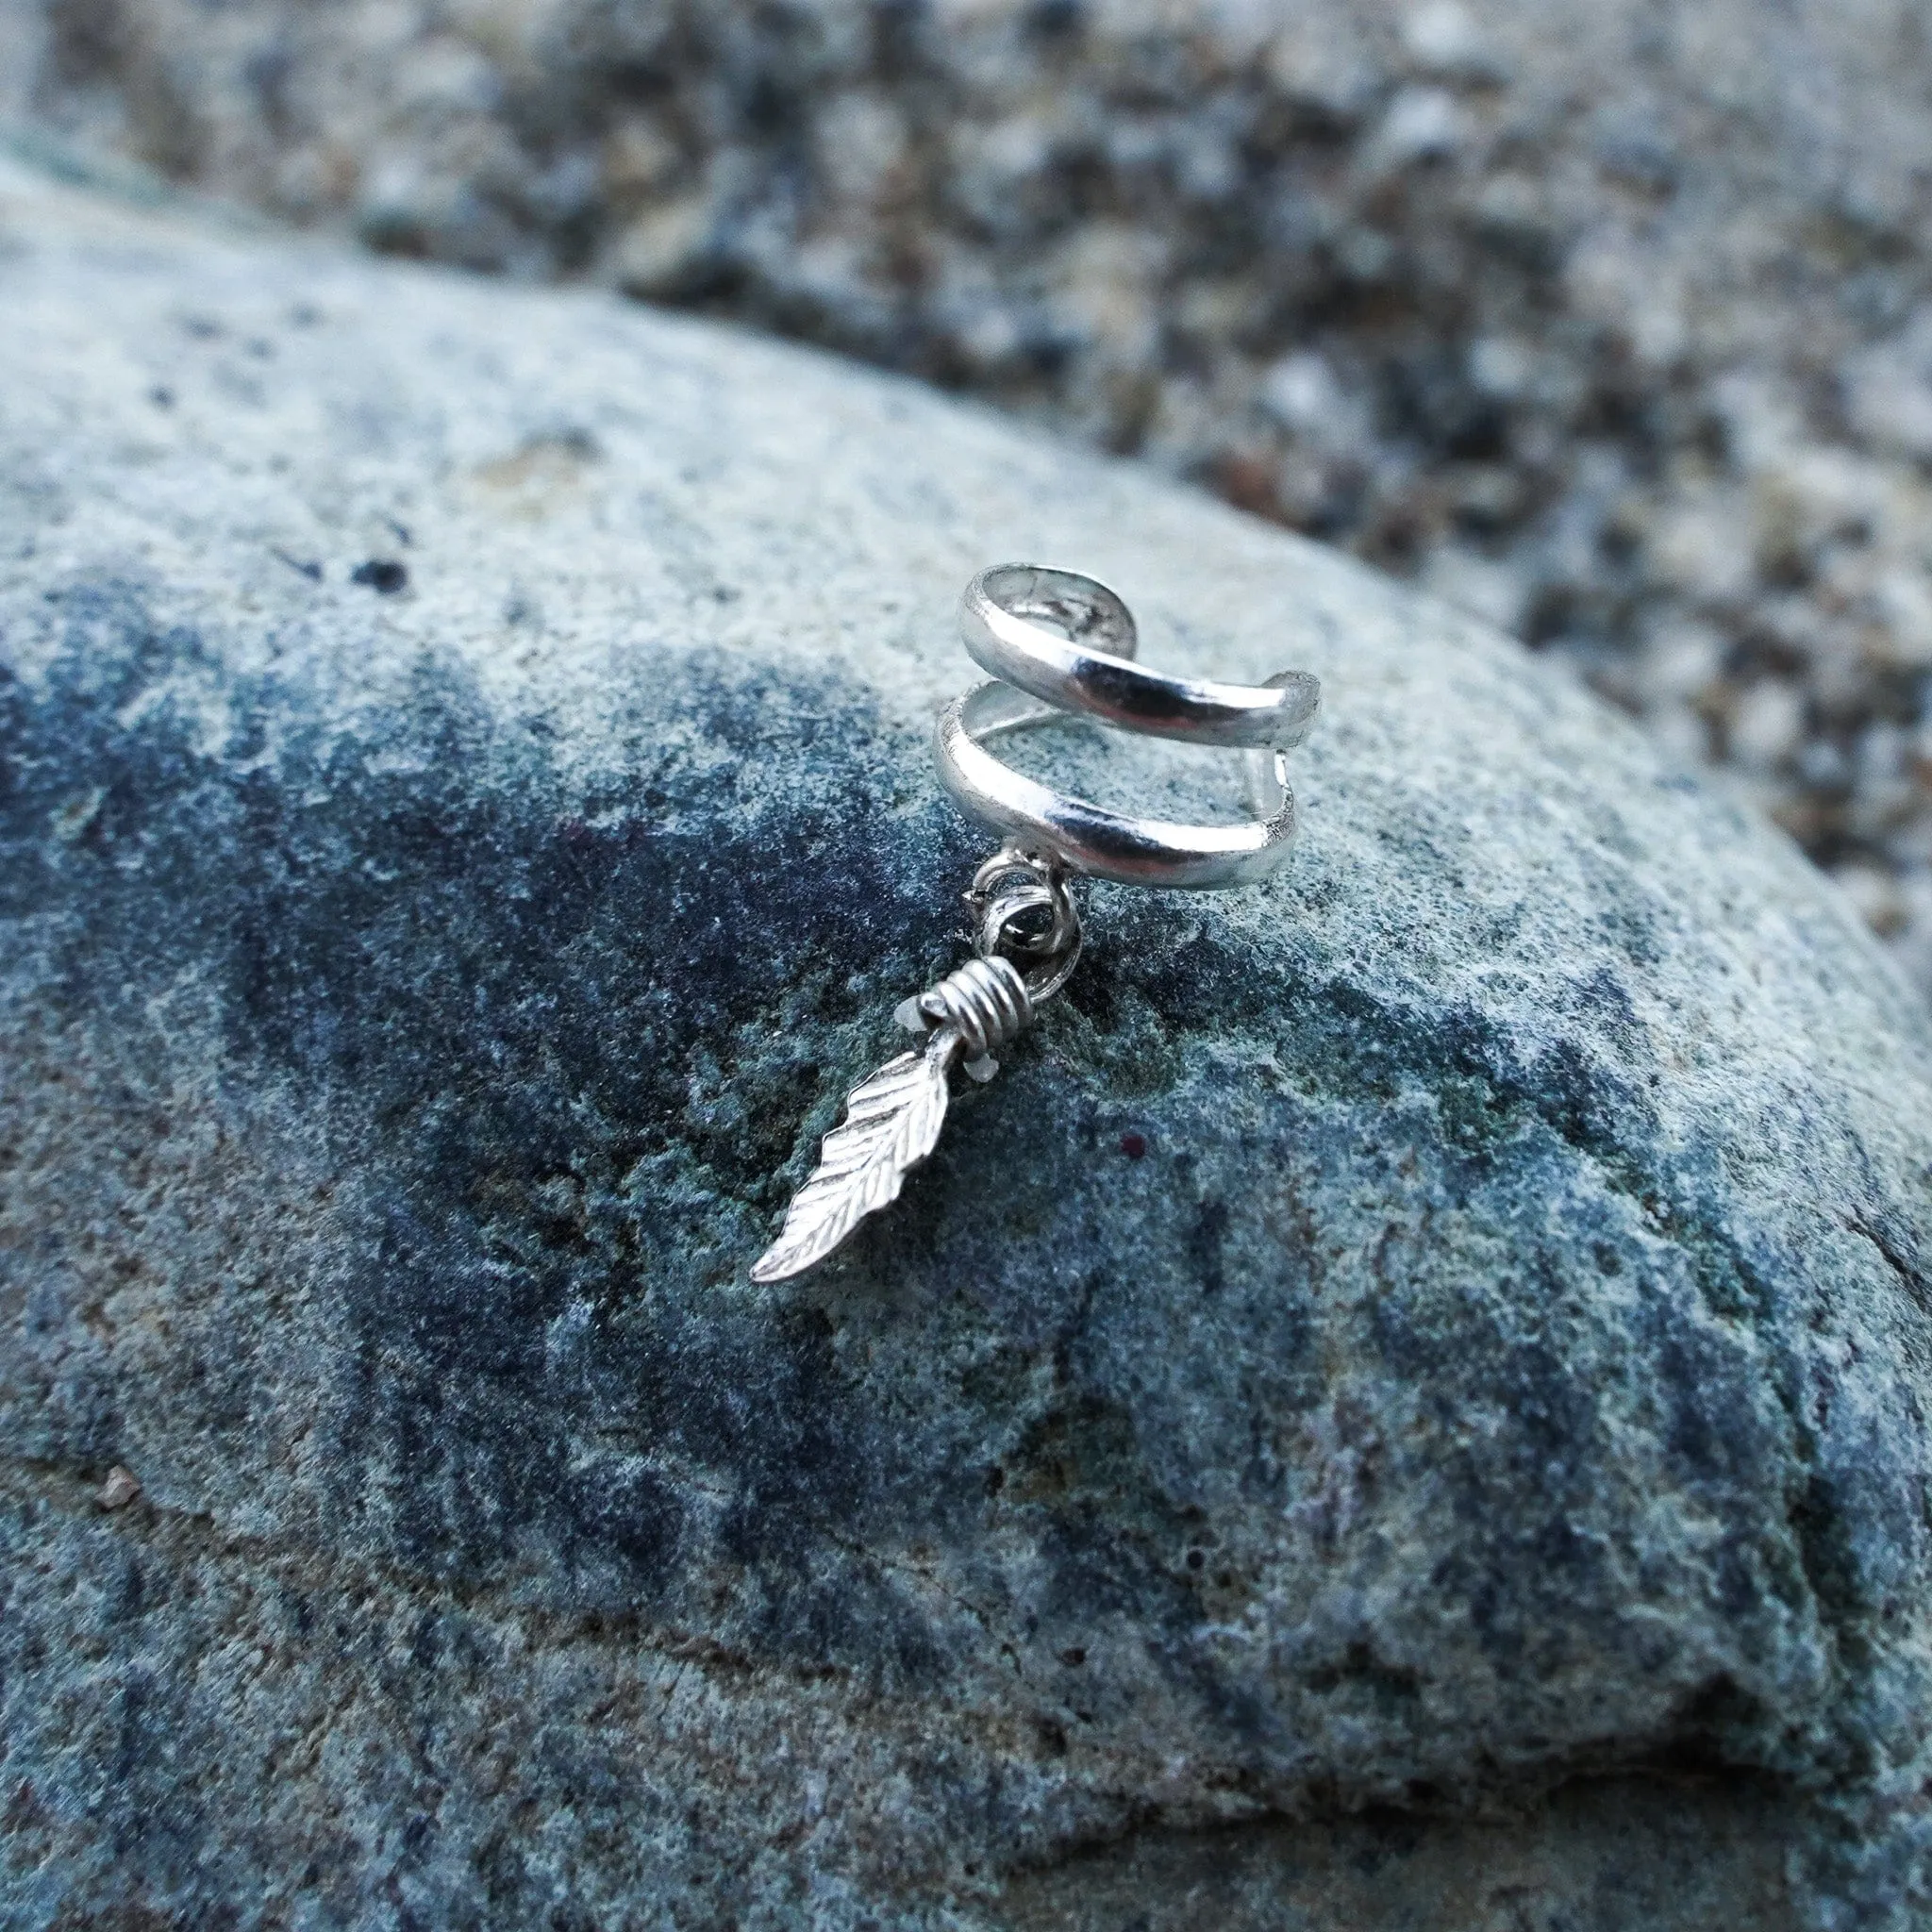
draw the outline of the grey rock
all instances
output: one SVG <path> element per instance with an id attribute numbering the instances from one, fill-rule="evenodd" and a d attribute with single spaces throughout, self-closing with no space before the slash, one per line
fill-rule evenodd
<path id="1" fill-rule="evenodd" d="M 587 276 L 649 298 L 742 317 L 1041 415 L 1397 571 L 1568 660 L 1683 757 L 1722 764 L 1843 883 L 1922 986 L 1932 991 L 1932 490 L 1927 490 L 1932 312 L 1932 45 L 1914 0 L 1803 4 L 1412 0 L 0 0 L 0 112 L 293 220 L 333 225 L 380 248 L 530 275 Z"/>
<path id="2" fill-rule="evenodd" d="M 9 1924 L 1184 1926 L 1536 1925 L 1910 1925 L 1925 1903 L 1932 1047 L 1917 1001 L 1793 847 L 1658 758 L 1631 725 L 1482 625 L 1235 511 L 875 375 L 590 293 L 538 293 L 129 212 L 11 169 L 0 177 L 0 746 L 1 1160 L 0 1913 Z M 892 1005 L 958 958 L 956 894 L 986 844 L 943 801 L 926 752 L 932 710 L 969 675 L 951 608 L 973 568 L 1031 554 L 1108 575 L 1141 609 L 1157 662 L 1323 676 L 1326 715 L 1298 761 L 1305 842 L 1268 888 L 1200 897 L 1094 889 L 1090 960 L 992 1086 L 960 1097 L 939 1155 L 835 1263 L 770 1292 L 744 1276 L 850 1084 L 895 1047 Z M 1171 810 L 1216 782 L 1152 747 L 1074 743 L 1072 766 Z"/>

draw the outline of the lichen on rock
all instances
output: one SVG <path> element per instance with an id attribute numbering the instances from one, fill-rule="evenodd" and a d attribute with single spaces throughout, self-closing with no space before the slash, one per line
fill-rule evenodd
<path id="1" fill-rule="evenodd" d="M 899 384 L 707 326 L 125 213 L 11 172 L 0 180 L 0 491 L 5 1346 L 0 1355 L 7 1916 L 26 1924 L 148 1912 L 240 1923 L 1052 1924 L 1123 1903 L 1167 1925 L 1209 1895 L 1226 1924 L 1471 1924 L 1511 1886 L 1547 1909 L 1616 1894 L 1662 1925 L 1894 1924 L 1917 1910 L 1926 1756 L 1929 1040 L 1916 1002 L 1796 852 L 1503 639 L 1305 542 Z M 974 568 L 1031 554 L 1116 581 L 1146 622 L 1149 660 L 1248 676 L 1299 664 L 1324 679 L 1326 716 L 1297 760 L 1305 841 L 1269 886 L 1205 898 L 1095 888 L 1088 961 L 893 1208 L 821 1272 L 766 1291 L 745 1276 L 850 1083 L 883 1057 L 894 1004 L 957 958 L 957 896 L 985 843 L 941 798 L 925 746 L 933 708 L 970 676 L 950 610 Z M 1199 792 L 1189 768 L 1068 753 L 1158 804 Z M 118 1467 L 139 1490 L 110 1513 L 94 1500 Z"/>

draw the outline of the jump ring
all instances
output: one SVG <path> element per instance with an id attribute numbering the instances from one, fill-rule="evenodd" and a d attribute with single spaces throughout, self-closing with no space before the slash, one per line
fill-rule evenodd
<path id="1" fill-rule="evenodd" d="M 1063 871 L 1049 859 L 1007 845 L 982 864 L 964 896 L 975 918 L 975 946 L 982 958 L 1003 958 L 1024 968 L 1030 998 L 1041 1002 L 1058 990 L 1077 963 L 1083 945 L 1081 920 Z M 1022 922 L 1043 913 L 1048 916 L 1045 927 L 1029 930 Z"/>
<path id="2" fill-rule="evenodd" d="M 983 571 L 966 587 L 959 620 L 968 651 L 993 678 L 956 698 L 940 718 L 934 749 L 942 783 L 959 805 L 1021 845 L 1041 850 L 1071 871 L 1119 882 L 1201 889 L 1242 884 L 1266 876 L 1286 858 L 1296 825 L 1284 753 L 1304 739 L 1319 708 L 1320 682 L 1307 673 L 1284 672 L 1255 687 L 1165 676 L 1133 663 L 1139 641 L 1133 617 L 1118 594 L 1091 576 L 1041 566 L 1012 564 Z M 1191 825 L 1113 812 L 1025 777 L 986 750 L 984 740 L 1057 720 L 1078 713 L 1123 730 L 1246 752 L 1252 820 L 1234 825 Z"/>

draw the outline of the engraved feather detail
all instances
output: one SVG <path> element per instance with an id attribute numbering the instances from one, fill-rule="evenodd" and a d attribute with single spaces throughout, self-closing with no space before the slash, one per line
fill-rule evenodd
<path id="1" fill-rule="evenodd" d="M 948 1102 L 948 1070 L 960 1042 L 958 1032 L 943 1026 L 934 1033 L 924 1051 L 899 1056 L 849 1093 L 844 1123 L 824 1138 L 819 1166 L 792 1199 L 778 1239 L 750 1269 L 753 1281 L 773 1282 L 804 1271 L 834 1250 L 864 1216 L 891 1203 L 899 1195 L 907 1172 L 932 1152 L 943 1124 Z"/>

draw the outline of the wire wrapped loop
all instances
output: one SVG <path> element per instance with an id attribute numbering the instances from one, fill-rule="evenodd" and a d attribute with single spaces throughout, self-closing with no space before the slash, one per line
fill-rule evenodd
<path id="1" fill-rule="evenodd" d="M 972 656 L 993 678 L 955 699 L 939 721 L 935 750 L 942 782 L 962 808 L 1024 846 L 1074 872 L 1121 882 L 1203 889 L 1241 884 L 1266 876 L 1286 858 L 1296 825 L 1284 753 L 1303 740 L 1319 708 L 1320 683 L 1305 672 L 1283 672 L 1254 687 L 1185 679 L 1146 671 L 1132 661 L 1139 645 L 1134 619 L 1119 594 L 1091 577 L 1038 565 L 1010 564 L 984 571 L 968 585 L 961 606 L 961 633 Z M 1069 716 L 1085 716 L 1122 730 L 1246 752 L 1252 820 L 1233 825 L 1190 825 L 1112 812 L 1026 777 L 991 754 L 986 740 Z"/>
<path id="2" fill-rule="evenodd" d="M 980 1059 L 1015 1039 L 1033 1020 L 1033 1007 L 1024 976 L 1008 958 L 1000 956 L 973 958 L 918 997 L 920 1014 L 935 1024 L 949 1025 L 959 1033 L 970 1059 Z"/>

